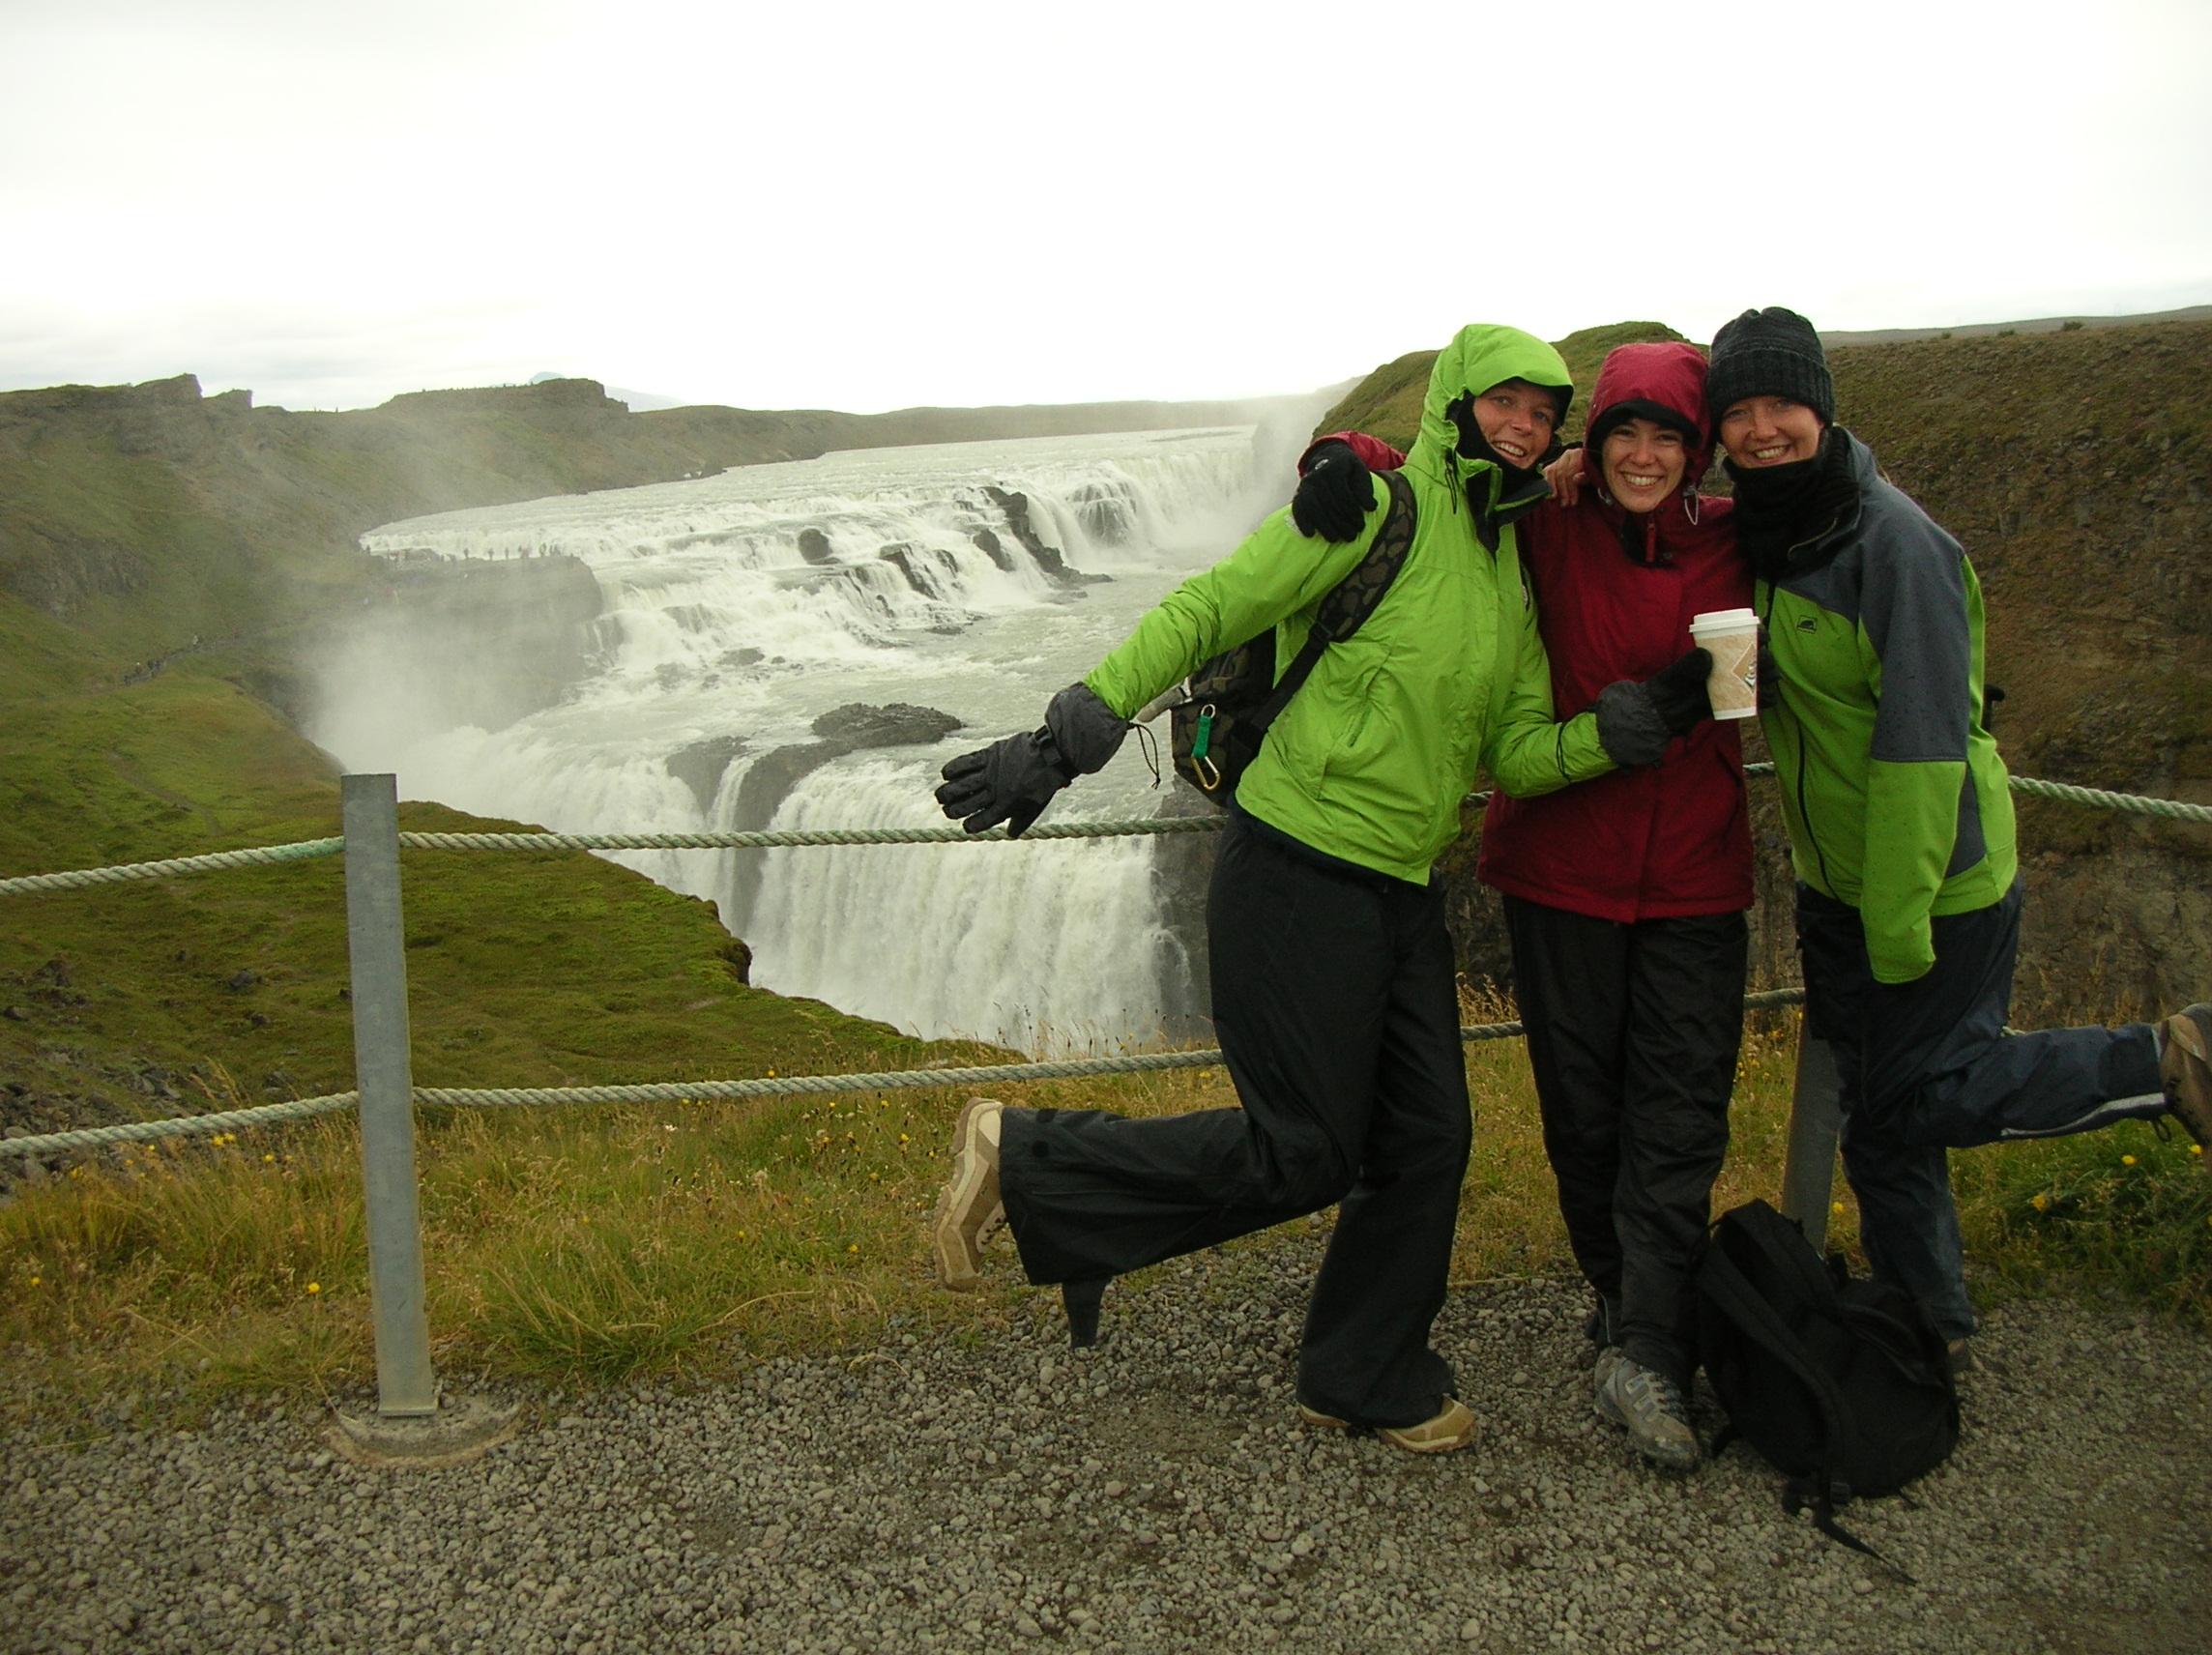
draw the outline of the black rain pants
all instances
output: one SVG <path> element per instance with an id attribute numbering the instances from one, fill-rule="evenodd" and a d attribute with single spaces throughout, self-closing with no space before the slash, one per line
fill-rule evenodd
<path id="1" fill-rule="evenodd" d="M 1845 1170 L 1859 1206 L 1861 1239 L 1876 1275 L 1920 1297 L 1947 1340 L 1968 1337 L 1976 1326 L 1964 1280 L 1962 1243 L 1946 1150 L 2002 1141 L 2069 1135 L 2165 1113 L 2156 1044 L 2149 1024 L 2005 1034 L 2024 895 L 2017 879 L 2005 897 L 1989 907 L 1932 919 L 1935 966 L 1912 983 L 1885 984 L 1874 980 L 1858 910 L 1800 884 L 1797 893 L 1797 935 L 1806 988 L 1806 1030 L 1833 1045 L 1840 1079 Z"/>
<path id="2" fill-rule="evenodd" d="M 1455 1386 L 1449 1364 L 1429 1346 L 1430 1327 L 1442 1303 L 1471 1128 L 1450 946 L 1440 889 L 1316 863 L 1233 821 L 1226 830 L 1207 904 L 1214 1025 L 1242 1107 L 1135 1120 L 1102 1111 L 1004 1111 L 1000 1172 L 1007 1220 L 1032 1283 L 1098 1281 L 1338 1205 L 1338 1219 L 1309 1302 L 1299 1362 L 1300 1401 L 1356 1424 L 1405 1428 L 1434 1417 Z"/>
<path id="3" fill-rule="evenodd" d="M 1729 1142 L 1729 1110 L 1740 1046 L 1748 932 L 1742 913 L 1615 923 L 1508 895 L 1504 898 L 1519 1001 L 1559 1205 L 1579 1266 L 1618 1321 L 1610 1332 L 1630 1359 L 1687 1385 L 1691 1361 L 1677 1326 L 1691 1258 L 1709 1222 L 1709 1197 Z"/>

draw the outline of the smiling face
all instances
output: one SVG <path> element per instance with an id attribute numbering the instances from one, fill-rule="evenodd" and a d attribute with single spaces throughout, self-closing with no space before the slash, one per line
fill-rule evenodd
<path id="1" fill-rule="evenodd" d="M 1720 418 L 1719 438 L 1731 461 L 1739 468 L 1750 469 L 1811 459 L 1819 452 L 1823 427 L 1819 415 L 1807 405 L 1778 396 L 1761 395 L 1742 399 L 1731 405 Z"/>
<path id="2" fill-rule="evenodd" d="M 1524 470 L 1537 463 L 1551 446 L 1558 415 L 1555 392 L 1518 380 L 1507 380 L 1484 392 L 1473 399 L 1473 416 L 1484 439 L 1510 465 Z"/>
<path id="3" fill-rule="evenodd" d="M 1607 491 L 1628 511 L 1642 515 L 1661 506 L 1682 483 L 1689 454 L 1681 432 L 1641 416 L 1628 420 L 1606 435 L 1599 459 Z"/>

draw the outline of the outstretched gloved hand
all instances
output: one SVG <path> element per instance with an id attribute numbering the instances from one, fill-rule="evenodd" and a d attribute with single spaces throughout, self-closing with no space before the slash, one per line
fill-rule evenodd
<path id="1" fill-rule="evenodd" d="M 1331 542 L 1351 541 L 1359 535 L 1374 505 L 1372 472 L 1348 443 L 1328 442 L 1315 446 L 1292 503 L 1293 522 L 1302 536 L 1319 536 Z"/>
<path id="2" fill-rule="evenodd" d="M 1080 682 L 1056 694 L 1047 711 L 1045 727 L 954 758 L 942 769 L 943 784 L 934 795 L 946 816 L 961 821 L 968 833 L 980 833 L 1004 822 L 1015 838 L 1030 828 L 1057 793 L 1070 784 L 1076 775 L 1096 772 L 1112 759 L 1131 726 Z"/>
<path id="3" fill-rule="evenodd" d="M 968 833 L 980 833 L 1004 822 L 1010 836 L 1018 836 L 1032 825 L 1057 793 L 1071 783 L 1074 773 L 1064 763 L 1047 728 L 1011 737 L 950 760 L 942 769 L 943 783 L 934 794 L 946 816 L 960 821 Z"/>
<path id="4" fill-rule="evenodd" d="M 1688 732 L 1700 720 L 1712 716 L 1708 685 L 1711 669 L 1711 653 L 1698 647 L 1643 683 L 1621 681 L 1601 690 L 1595 709 L 1599 740 L 1607 753 L 1622 769 L 1660 764 L 1672 740 Z"/>

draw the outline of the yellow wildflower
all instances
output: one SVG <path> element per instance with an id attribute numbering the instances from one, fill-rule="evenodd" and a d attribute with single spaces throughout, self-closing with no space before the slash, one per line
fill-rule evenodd
<path id="1" fill-rule="evenodd" d="M 2039 1212 L 2047 1209 L 2049 1205 L 2049 1199 L 2047 1195 L 2039 1193 L 2032 1198 L 2030 1205 Z"/>
<path id="2" fill-rule="evenodd" d="M 306 1291 L 310 1295 L 319 1294 L 322 1290 L 318 1282 L 309 1282 L 306 1286 Z"/>
<path id="3" fill-rule="evenodd" d="M 2131 1154 L 2121 1156 L 2122 1165 L 2131 1167 L 2137 1165 L 2137 1157 Z"/>

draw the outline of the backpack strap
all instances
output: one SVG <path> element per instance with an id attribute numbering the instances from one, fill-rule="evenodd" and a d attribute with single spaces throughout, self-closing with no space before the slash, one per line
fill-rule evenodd
<path id="1" fill-rule="evenodd" d="M 1786 1511 L 1794 1518 L 1803 1509 L 1811 1509 L 1817 1530 L 1825 1536 L 1881 1564 L 1910 1586 L 1919 1583 L 1908 1572 L 1834 1522 L 1834 1503 L 1825 1482 L 1808 1478 L 1791 1479 L 1785 1487 L 1783 1500 Z"/>
<path id="2" fill-rule="evenodd" d="M 1269 727 L 1313 672 L 1327 646 L 1352 637 L 1378 607 L 1409 556 L 1417 524 L 1417 510 L 1412 487 L 1400 471 L 1379 472 L 1392 497 L 1384 518 L 1361 562 L 1323 598 L 1303 646 L 1267 699 L 1240 723 L 1255 750 Z"/>

